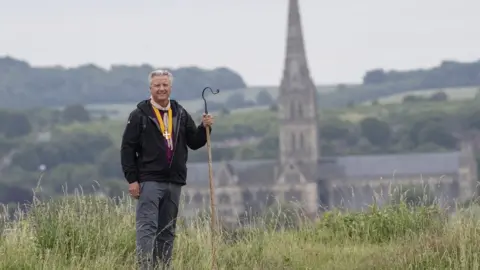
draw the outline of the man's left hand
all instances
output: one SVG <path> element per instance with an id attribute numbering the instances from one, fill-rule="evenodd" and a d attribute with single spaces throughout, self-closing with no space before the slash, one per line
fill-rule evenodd
<path id="1" fill-rule="evenodd" d="M 210 128 L 213 124 L 214 120 L 213 121 L 213 116 L 209 115 L 211 114 L 205 114 L 204 112 L 203 116 L 202 121 L 203 126 L 206 127 L 210 126 Z"/>

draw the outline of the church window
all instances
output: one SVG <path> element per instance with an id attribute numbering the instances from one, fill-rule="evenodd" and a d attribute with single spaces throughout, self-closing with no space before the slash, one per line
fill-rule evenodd
<path id="1" fill-rule="evenodd" d="M 343 205 L 345 201 L 344 195 L 344 191 L 343 188 L 339 187 L 335 187 L 333 190 L 333 194 L 334 204 L 336 206 L 343 206 Z"/>
<path id="2" fill-rule="evenodd" d="M 257 195 L 257 202 L 264 206 L 269 206 L 273 204 L 276 201 L 273 193 L 268 191 L 258 191 L 256 195 Z"/>
<path id="3" fill-rule="evenodd" d="M 248 190 L 244 190 L 242 193 L 243 204 L 245 208 L 245 213 L 246 217 L 251 216 L 249 215 L 254 215 L 259 212 L 260 212 L 261 208 L 262 208 L 260 203 L 254 199 L 254 195 L 247 189 Z"/>
<path id="4" fill-rule="evenodd" d="M 271 192 L 268 193 L 268 194 L 265 202 L 267 207 L 268 207 L 272 205 L 276 202 L 277 202 L 276 196 Z"/>
<path id="5" fill-rule="evenodd" d="M 459 196 L 460 192 L 460 185 L 458 181 L 453 181 L 450 185 L 450 191 L 452 195 L 456 197 Z"/>
<path id="6" fill-rule="evenodd" d="M 217 212 L 219 212 L 220 217 L 230 217 L 234 216 L 233 210 L 231 209 L 221 209 Z"/>
<path id="7" fill-rule="evenodd" d="M 196 193 L 193 198 L 193 202 L 196 204 L 201 204 L 203 201 L 202 195 L 200 193 Z"/>
<path id="8" fill-rule="evenodd" d="M 286 191 L 284 197 L 285 195 L 285 201 L 289 202 L 293 202 L 297 203 L 301 202 L 302 198 L 302 192 L 299 192 L 301 191 L 290 189 L 292 190 Z"/>
<path id="9" fill-rule="evenodd" d="M 228 185 L 229 180 L 229 176 L 224 169 L 219 174 L 217 178 L 217 185 L 219 186 L 223 186 Z"/>
<path id="10" fill-rule="evenodd" d="M 292 133 L 291 136 L 291 149 L 292 151 L 296 150 L 296 138 L 295 133 Z"/>
<path id="11" fill-rule="evenodd" d="M 253 196 L 251 192 L 248 190 L 246 190 L 242 192 L 242 198 L 245 203 L 251 202 L 253 200 Z"/>
<path id="12" fill-rule="evenodd" d="M 290 104 L 290 119 L 295 119 L 295 104 L 296 103 L 292 102 Z"/>
<path id="13" fill-rule="evenodd" d="M 298 101 L 291 101 L 290 104 L 290 119 L 295 119 L 304 117 L 304 112 L 302 104 L 302 102 Z"/>
<path id="14" fill-rule="evenodd" d="M 306 149 L 305 146 L 305 142 L 304 133 L 300 133 L 300 148 L 302 149 Z"/>
<path id="15" fill-rule="evenodd" d="M 287 172 L 286 174 L 285 172 L 284 179 L 285 183 L 293 184 L 300 183 L 300 174 L 297 172 Z"/>
<path id="16" fill-rule="evenodd" d="M 226 194 L 221 194 L 219 195 L 219 199 L 218 199 L 220 204 L 230 204 L 231 202 L 230 197 Z"/>
<path id="17" fill-rule="evenodd" d="M 300 72 L 300 66 L 298 62 L 294 60 L 293 60 L 291 61 L 290 62 L 290 73 L 289 75 L 291 84 L 296 88 L 301 85 Z"/>
<path id="18" fill-rule="evenodd" d="M 298 102 L 297 104 L 298 108 L 297 106 L 298 113 L 298 115 L 301 119 L 303 116 L 303 110 L 301 102 Z"/>
<path id="19" fill-rule="evenodd" d="M 267 199 L 268 193 L 264 191 L 259 191 L 256 193 L 256 197 L 258 201 L 263 202 Z"/>

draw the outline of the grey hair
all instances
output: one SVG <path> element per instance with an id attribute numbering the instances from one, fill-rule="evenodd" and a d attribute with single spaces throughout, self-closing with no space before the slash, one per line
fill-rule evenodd
<path id="1" fill-rule="evenodd" d="M 148 81 L 149 79 L 149 84 L 151 84 L 153 77 L 160 76 L 168 76 L 171 86 L 173 83 L 173 77 L 172 73 L 167 70 L 158 69 L 153 71 L 149 74 Z"/>

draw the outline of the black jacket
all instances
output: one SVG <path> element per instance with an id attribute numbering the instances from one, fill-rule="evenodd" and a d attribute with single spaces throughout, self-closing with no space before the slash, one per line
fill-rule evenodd
<path id="1" fill-rule="evenodd" d="M 172 159 L 170 164 L 168 163 L 166 149 L 165 140 L 161 134 L 160 127 L 149 100 L 144 100 L 137 104 L 137 108 L 130 113 L 128 121 L 123 134 L 121 146 L 121 165 L 126 179 L 129 183 L 149 181 L 171 182 L 186 185 L 187 172 L 186 163 L 188 159 L 188 151 L 187 147 L 193 150 L 197 150 L 206 144 L 206 128 L 201 124 L 197 127 L 189 113 L 175 100 L 171 100 L 171 104 L 173 119 L 173 142 L 174 146 Z"/>

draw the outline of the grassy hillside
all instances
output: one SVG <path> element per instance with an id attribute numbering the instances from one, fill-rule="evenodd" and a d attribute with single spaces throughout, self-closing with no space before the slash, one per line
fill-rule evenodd
<path id="1" fill-rule="evenodd" d="M 473 99 L 479 91 L 480 87 L 459 87 L 455 88 L 433 89 L 429 89 L 410 91 L 385 97 L 378 99 L 379 103 L 384 104 L 401 103 L 405 96 L 413 95 L 417 96 L 426 97 L 430 96 L 435 93 L 441 91 L 445 92 L 448 96 L 450 100 L 464 100 Z M 371 101 L 367 101 L 369 102 L 364 102 L 367 104 L 371 103 Z"/>
<path id="2" fill-rule="evenodd" d="M 410 208 L 403 204 L 379 210 L 374 208 L 366 213 L 350 214 L 327 213 L 322 221 L 310 222 L 303 219 L 300 211 L 272 212 L 269 218 L 263 218 L 252 222 L 252 228 L 241 231 L 221 233 L 216 242 L 219 269 L 271 270 L 286 269 L 355 269 L 362 270 L 379 269 L 478 269 L 480 262 L 480 234 L 477 224 L 477 219 L 470 214 L 473 210 L 450 218 L 434 207 L 422 207 Z M 50 269 L 54 270 L 73 269 L 134 269 L 135 259 L 134 203 L 128 199 L 123 199 L 116 205 L 109 199 L 76 196 L 65 200 L 40 203 L 33 208 L 30 215 L 21 217 L 19 221 L 7 222 L 0 220 L 0 269 Z M 210 235 L 207 221 L 200 219 L 188 226 L 180 218 L 174 252 L 174 269 L 210 269 Z M 271 229 L 274 225 L 293 223 L 299 224 L 299 229 L 294 230 L 284 226 L 278 231 Z"/>

